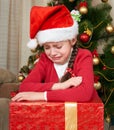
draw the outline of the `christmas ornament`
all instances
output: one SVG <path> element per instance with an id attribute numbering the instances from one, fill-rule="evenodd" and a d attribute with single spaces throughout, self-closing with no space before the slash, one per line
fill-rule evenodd
<path id="1" fill-rule="evenodd" d="M 87 43 L 89 40 L 90 36 L 86 33 L 83 33 L 79 35 L 80 41 L 84 43 Z"/>
<path id="2" fill-rule="evenodd" d="M 111 49 L 111 53 L 114 54 L 114 46 L 112 46 Z"/>
<path id="3" fill-rule="evenodd" d="M 98 65 L 100 61 L 98 57 L 94 56 L 96 57 L 93 57 L 93 65 Z"/>
<path id="4" fill-rule="evenodd" d="M 21 74 L 18 76 L 18 81 L 21 82 L 25 79 L 25 76 Z"/>
<path id="5" fill-rule="evenodd" d="M 99 57 L 97 50 L 96 49 L 92 52 L 93 60 L 93 65 L 98 65 L 100 61 L 98 57 Z"/>
<path id="6" fill-rule="evenodd" d="M 69 0 L 69 2 L 74 2 L 76 0 Z"/>
<path id="7" fill-rule="evenodd" d="M 99 81 L 96 83 L 94 83 L 94 88 L 97 90 L 101 89 L 101 83 Z"/>
<path id="8" fill-rule="evenodd" d="M 88 5 L 86 1 L 82 1 L 84 2 L 80 2 L 78 9 L 81 14 L 87 14 L 88 10 Z"/>
<path id="9" fill-rule="evenodd" d="M 83 32 L 89 35 L 90 37 L 92 35 L 92 31 L 91 30 L 87 28 L 87 30 Z"/>
<path id="10" fill-rule="evenodd" d="M 108 0 L 100 0 L 103 2 L 108 2 Z"/>
<path id="11" fill-rule="evenodd" d="M 93 50 L 92 55 L 94 57 L 98 57 L 99 56 L 97 50 L 95 50 L 97 49 Z"/>
<path id="12" fill-rule="evenodd" d="M 113 26 L 110 24 L 109 23 L 106 27 L 107 34 L 108 33 L 112 33 L 114 30 Z"/>
<path id="13" fill-rule="evenodd" d="M 86 15 L 88 11 L 87 7 L 84 6 L 79 8 L 79 12 L 84 15 L 85 13 Z"/>
<path id="14" fill-rule="evenodd" d="M 88 7 L 88 5 L 86 1 L 81 2 L 79 4 L 79 8 L 84 7 Z"/>
<path id="15" fill-rule="evenodd" d="M 106 120 L 107 123 L 110 123 L 111 121 L 111 119 L 109 115 L 108 115 L 105 120 Z"/>
<path id="16" fill-rule="evenodd" d="M 107 69 L 106 66 L 103 66 L 103 70 L 106 70 Z"/>
<path id="17" fill-rule="evenodd" d="M 94 88 L 97 90 L 101 89 L 100 88 L 100 81 L 99 83 L 100 76 L 96 75 L 94 75 Z"/>
<path id="18" fill-rule="evenodd" d="M 94 82 L 97 83 L 99 81 L 100 77 L 101 76 L 95 75 L 94 76 Z"/>
<path id="19" fill-rule="evenodd" d="M 78 12 L 80 11 L 72 10 L 71 13 L 72 18 L 76 21 L 79 22 L 81 21 L 81 14 Z"/>

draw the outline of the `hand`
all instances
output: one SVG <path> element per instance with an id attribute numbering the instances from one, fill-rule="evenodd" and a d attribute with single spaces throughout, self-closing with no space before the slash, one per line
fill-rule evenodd
<path id="1" fill-rule="evenodd" d="M 19 93 L 14 97 L 10 100 L 15 101 L 21 101 L 25 100 L 32 101 L 40 100 L 44 100 L 44 93 L 42 92 L 21 92 Z"/>
<path id="2" fill-rule="evenodd" d="M 72 86 L 76 87 L 80 85 L 82 81 L 82 77 L 80 76 L 76 76 L 78 77 L 73 77 L 69 79 L 66 81 L 65 80 L 66 83 L 64 84 L 69 84 L 67 85 L 71 87 Z"/>
<path id="3" fill-rule="evenodd" d="M 66 89 L 72 87 L 72 86 L 75 87 L 79 86 L 82 82 L 82 77 L 80 76 L 76 76 L 78 77 L 73 77 L 69 79 L 68 80 L 61 83 L 56 83 L 52 86 L 52 90 Z"/>

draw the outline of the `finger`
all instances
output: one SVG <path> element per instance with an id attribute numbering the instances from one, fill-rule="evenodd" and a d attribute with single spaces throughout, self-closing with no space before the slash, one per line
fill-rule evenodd
<path id="1" fill-rule="evenodd" d="M 79 76 L 75 78 L 80 79 L 82 80 L 82 77 L 80 76 Z"/>
<path id="2" fill-rule="evenodd" d="M 20 94 L 18 94 L 10 100 L 14 101 L 18 101 L 18 99 L 19 99 L 23 96 Z"/>
<path id="3" fill-rule="evenodd" d="M 28 100 L 26 98 L 22 97 L 18 98 L 16 101 L 18 102 Z"/>

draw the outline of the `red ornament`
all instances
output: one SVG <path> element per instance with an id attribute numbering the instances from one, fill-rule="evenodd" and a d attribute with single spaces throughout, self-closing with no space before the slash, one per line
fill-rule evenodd
<path id="1" fill-rule="evenodd" d="M 88 7 L 88 3 L 85 1 L 81 2 L 80 1 L 79 8 L 84 7 Z"/>
<path id="2" fill-rule="evenodd" d="M 81 42 L 86 43 L 89 41 L 90 36 L 88 35 L 89 34 L 83 33 L 82 34 L 81 33 L 79 37 Z"/>
<path id="3" fill-rule="evenodd" d="M 103 66 L 103 70 L 106 70 L 107 69 L 106 66 Z"/>
<path id="4" fill-rule="evenodd" d="M 99 81 L 100 77 L 101 76 L 94 75 L 94 82 L 97 83 Z"/>
<path id="5" fill-rule="evenodd" d="M 96 49 L 92 52 L 92 56 L 94 57 L 98 57 L 99 55 Z"/>

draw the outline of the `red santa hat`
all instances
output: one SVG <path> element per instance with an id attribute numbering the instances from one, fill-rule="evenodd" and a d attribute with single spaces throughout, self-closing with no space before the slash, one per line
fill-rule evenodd
<path id="1" fill-rule="evenodd" d="M 70 12 L 69 11 L 64 5 L 58 5 L 60 6 L 47 7 L 49 6 L 44 7 L 38 6 L 33 6 L 30 13 L 30 37 L 31 39 L 29 43 L 28 42 L 28 47 L 32 49 L 34 49 L 36 48 L 38 44 L 42 46 L 44 43 L 49 42 L 57 42 L 67 40 L 69 40 L 75 37 L 78 33 L 78 22 L 73 20 L 73 19 Z"/>

